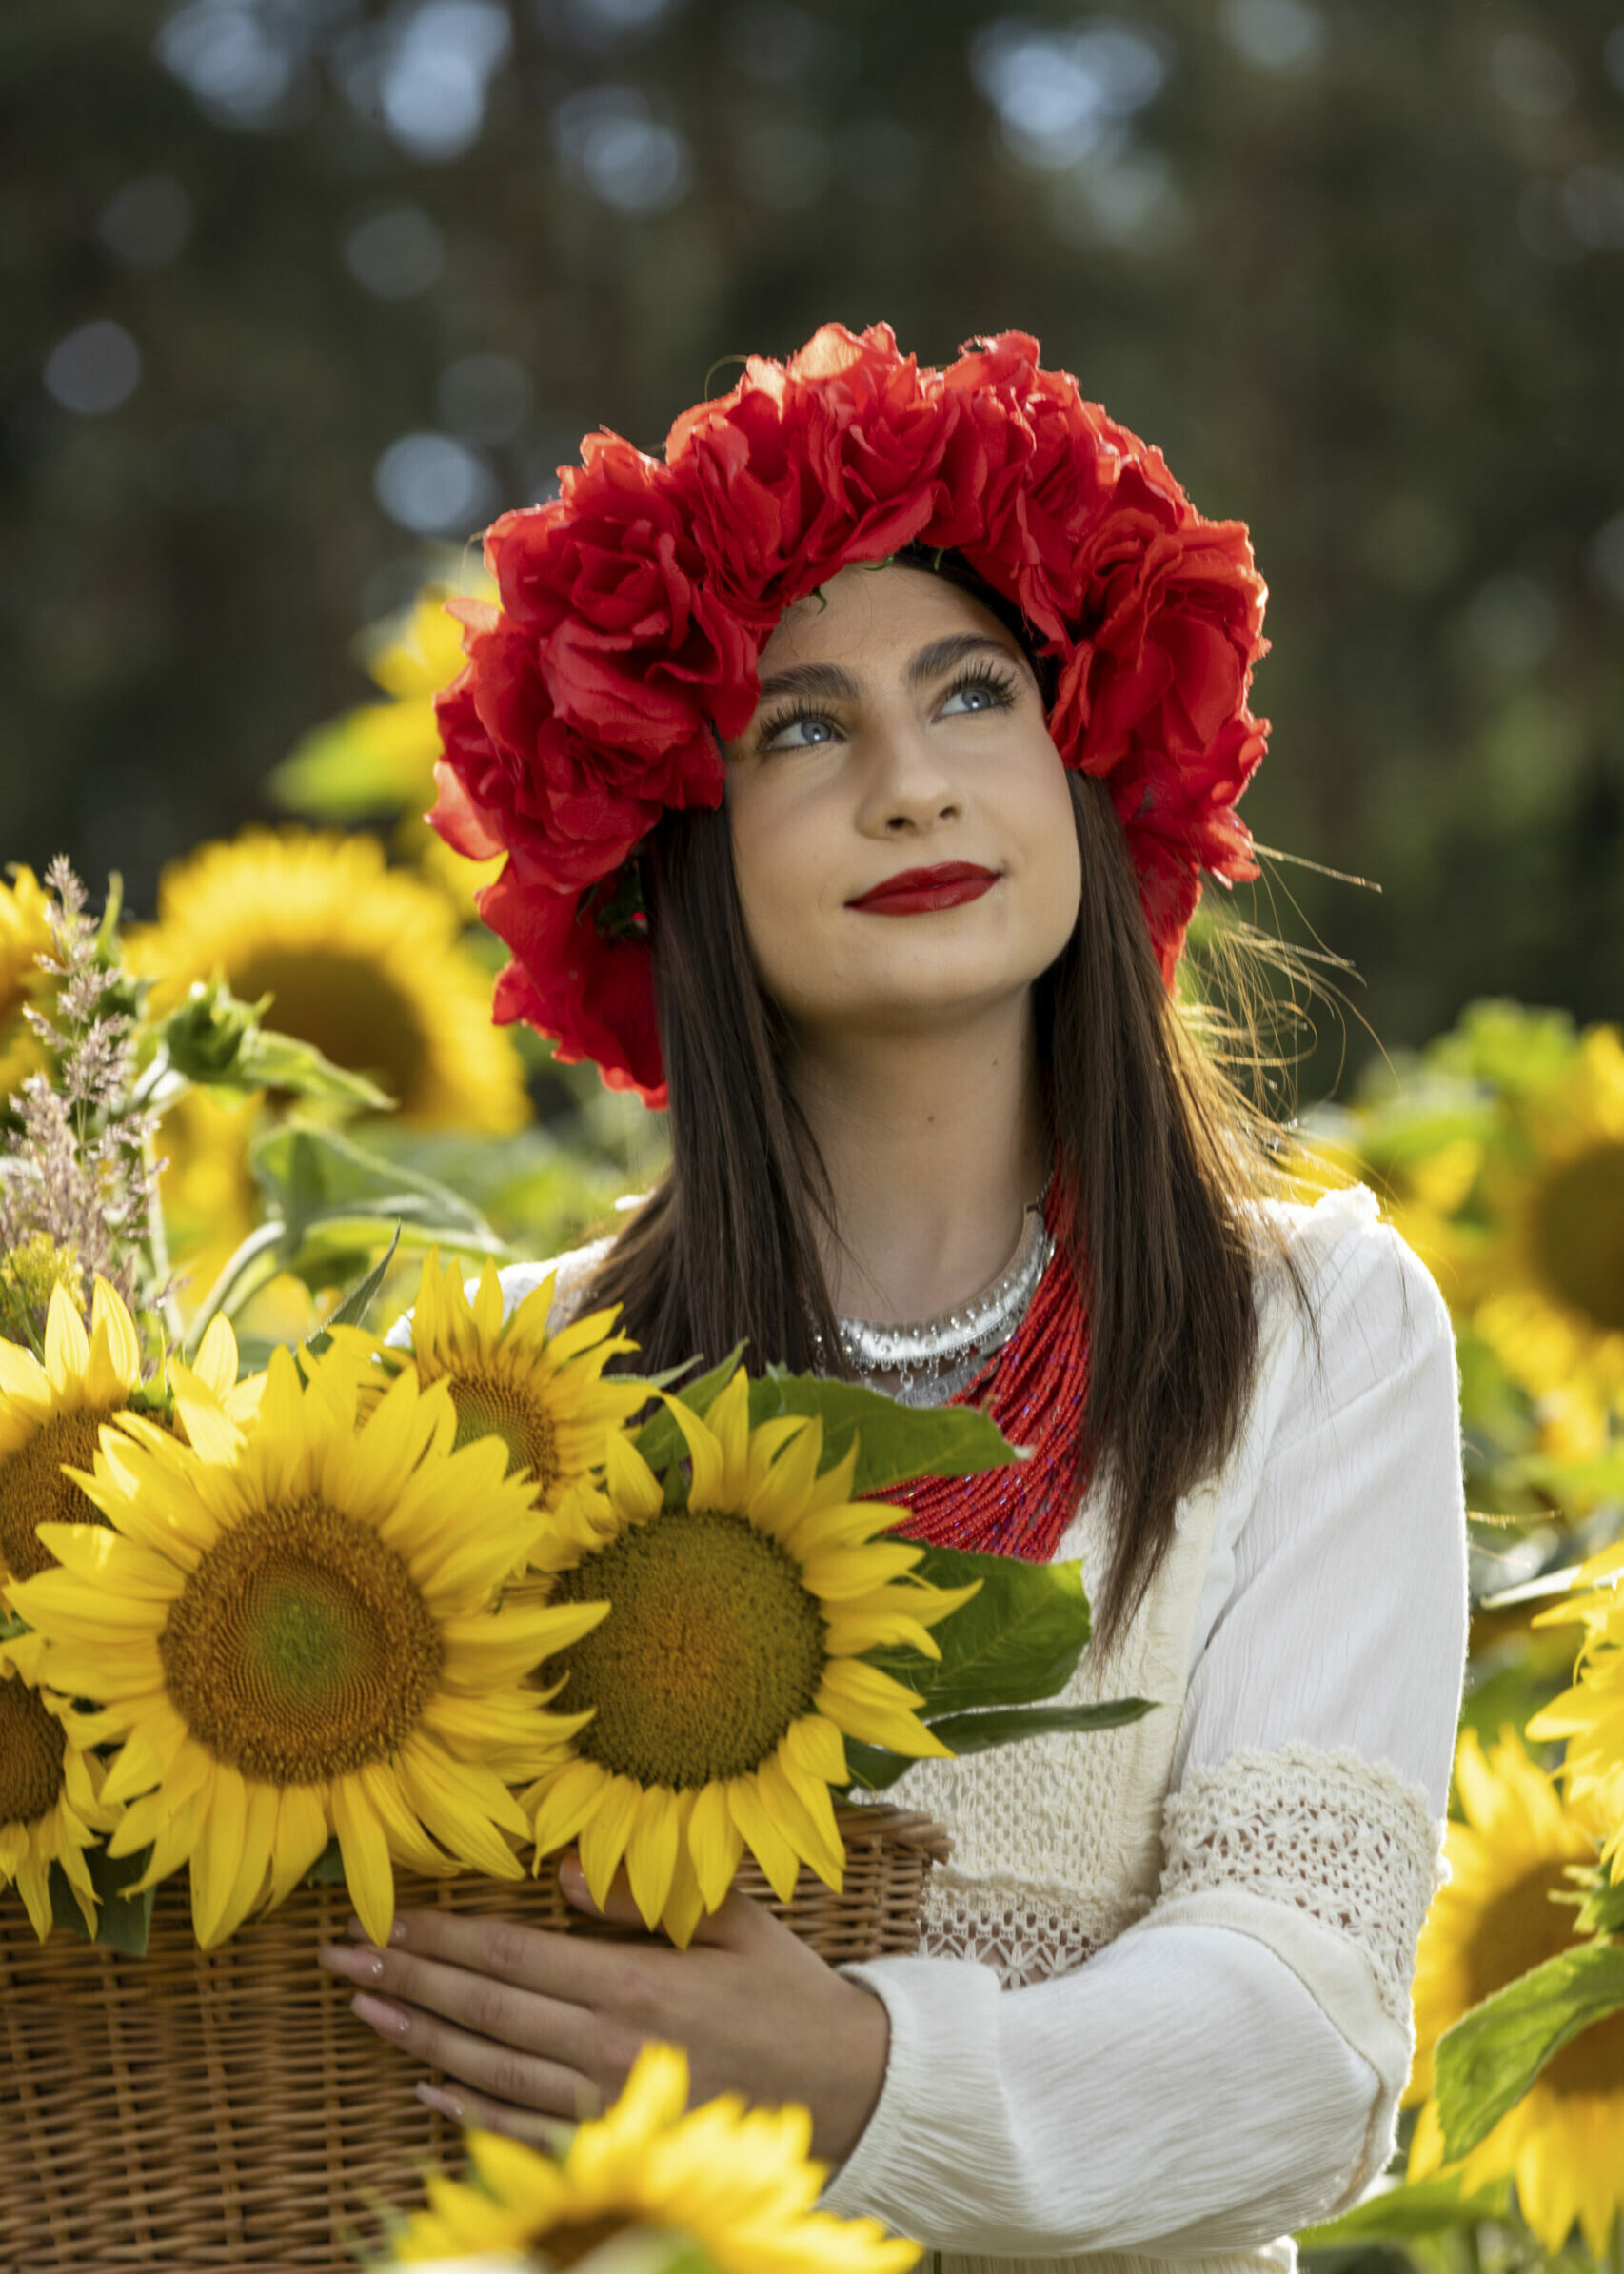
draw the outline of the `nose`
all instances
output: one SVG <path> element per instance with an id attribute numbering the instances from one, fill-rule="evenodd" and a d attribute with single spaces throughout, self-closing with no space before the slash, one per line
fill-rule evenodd
<path id="1" fill-rule="evenodd" d="M 924 832 L 959 817 L 964 809 L 961 789 L 942 765 L 929 732 L 912 716 L 880 724 L 871 739 L 857 821 L 862 833 L 884 838 L 905 837 Z"/>

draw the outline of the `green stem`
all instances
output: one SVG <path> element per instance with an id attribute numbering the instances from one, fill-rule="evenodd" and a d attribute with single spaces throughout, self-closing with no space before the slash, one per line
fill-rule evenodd
<path id="1" fill-rule="evenodd" d="M 1610 2274 L 1624 2274 L 1624 2210 L 1620 2212 L 1614 2222 L 1607 2251 L 1607 2263 Z"/>
<path id="2" fill-rule="evenodd" d="M 274 1220 L 257 1227 L 237 1248 L 222 1269 L 193 1323 L 187 1340 L 188 1352 L 194 1354 L 213 1318 L 224 1311 L 228 1316 L 276 1273 L 275 1250 L 286 1235 L 286 1225 Z"/>

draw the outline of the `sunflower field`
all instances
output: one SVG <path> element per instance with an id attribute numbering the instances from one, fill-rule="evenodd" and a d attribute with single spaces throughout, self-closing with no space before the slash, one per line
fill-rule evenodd
<path id="1" fill-rule="evenodd" d="M 650 1386 L 604 1370 L 626 1346 L 603 1315 L 548 1337 L 544 1280 L 505 1325 L 493 1266 L 469 1294 L 461 1258 L 545 1256 L 607 1225 L 662 1164 L 658 1121 L 487 1011 L 499 948 L 476 919 L 477 874 L 424 828 L 438 744 L 431 700 L 460 667 L 446 576 L 364 643 L 378 699 L 308 733 L 267 782 L 285 821 L 194 849 L 165 871 L 151 922 L 122 924 L 116 880 L 99 919 L 66 864 L 0 880 L 0 1905 L 23 1905 L 41 1934 L 131 1899 L 101 1861 L 147 1856 L 143 1888 L 188 1864 L 198 1941 L 217 1944 L 332 1853 L 371 1934 L 387 1939 L 396 1864 L 518 1876 L 517 1840 L 548 1853 L 576 1839 L 596 1890 L 625 1862 L 643 1913 L 684 1942 L 749 1849 L 781 1893 L 801 1866 L 839 1878 L 831 1796 L 866 1752 L 942 1750 L 915 1696 L 870 1662 L 877 1645 L 933 1654 L 931 1630 L 972 1592 L 928 1581 L 857 1504 L 885 1474 L 830 1455 L 818 1415 L 720 1372 L 631 1434 Z M 1457 1326 L 1475 1605 L 1443 1888 L 1426 1924 L 1414 1999 L 1417 2047 L 1398 2164 L 1370 2200 L 1299 2240 L 1316 2274 L 1411 2264 L 1421 2274 L 1624 2264 L 1624 1033 L 1494 1000 L 1303 1127 L 1303 1182 L 1365 1181 L 1439 1280 Z M 727 2213 L 758 2185 L 785 2226 L 773 2261 L 901 2274 L 911 2248 L 820 2233 L 799 2119 L 686 2108 L 681 2057 L 662 2051 L 639 2066 L 622 2104 L 556 2162 L 494 2141 L 475 2145 L 483 2193 L 440 2181 L 402 2256 L 536 2246 L 570 2264 L 605 2220 L 692 2227 L 720 2267 L 733 2263 Z M 288 1675 L 287 1574 L 331 1550 L 314 1535 L 335 1502 L 347 1519 L 345 1583 L 368 1601 L 387 1648 L 349 1669 L 342 1740 L 311 1672 L 307 1727 L 209 1693 L 213 1628 L 250 1613 L 267 1670 Z M 705 1672 L 662 1708 L 636 1661 L 639 1620 L 604 1623 L 604 1600 L 659 1608 L 705 1575 L 775 1636 L 798 1707 L 753 1730 L 704 1719 Z M 152 1381 L 128 1249 L 143 1224 L 168 1353 Z M 599 1710 L 592 1726 L 520 1678 L 544 1659 Z M 456 1549 L 454 1515 L 478 1492 L 484 1560 Z M 239 1767 L 224 1775 L 189 1733 L 214 1717 Z M 683 1506 L 672 1507 L 672 1462 L 691 1471 Z"/>

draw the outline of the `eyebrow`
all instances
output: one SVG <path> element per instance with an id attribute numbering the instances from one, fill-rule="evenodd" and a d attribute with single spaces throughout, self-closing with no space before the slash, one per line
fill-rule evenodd
<path id="1" fill-rule="evenodd" d="M 906 667 L 905 681 L 914 689 L 938 678 L 973 654 L 992 652 L 1026 664 L 1026 658 L 1007 642 L 984 634 L 963 633 L 942 637 L 917 651 Z M 859 680 L 841 666 L 824 662 L 790 666 L 760 682 L 760 700 L 763 702 L 792 694 L 815 696 L 842 701 L 858 701 L 862 691 Z"/>

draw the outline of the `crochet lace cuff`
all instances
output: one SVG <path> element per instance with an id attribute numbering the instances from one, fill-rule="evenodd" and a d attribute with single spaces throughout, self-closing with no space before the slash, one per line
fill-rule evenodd
<path id="1" fill-rule="evenodd" d="M 1382 2017 L 1410 2041 L 1410 1990 L 1418 1938 L 1433 1893 L 1445 1875 L 1440 1862 L 1442 1831 L 1421 1789 L 1349 1751 L 1323 1751 L 1296 1743 L 1272 1752 L 1238 1750 L 1218 1767 L 1194 1770 L 1166 1801 L 1163 1823 L 1165 1867 L 1156 1913 L 1186 1912 L 1193 1901 L 1210 1916 L 1239 1904 L 1259 1939 L 1275 1942 L 1289 1964 L 1307 1945 L 1290 1927 L 1272 1931 L 1263 1904 L 1331 1929 L 1361 1957 Z"/>

